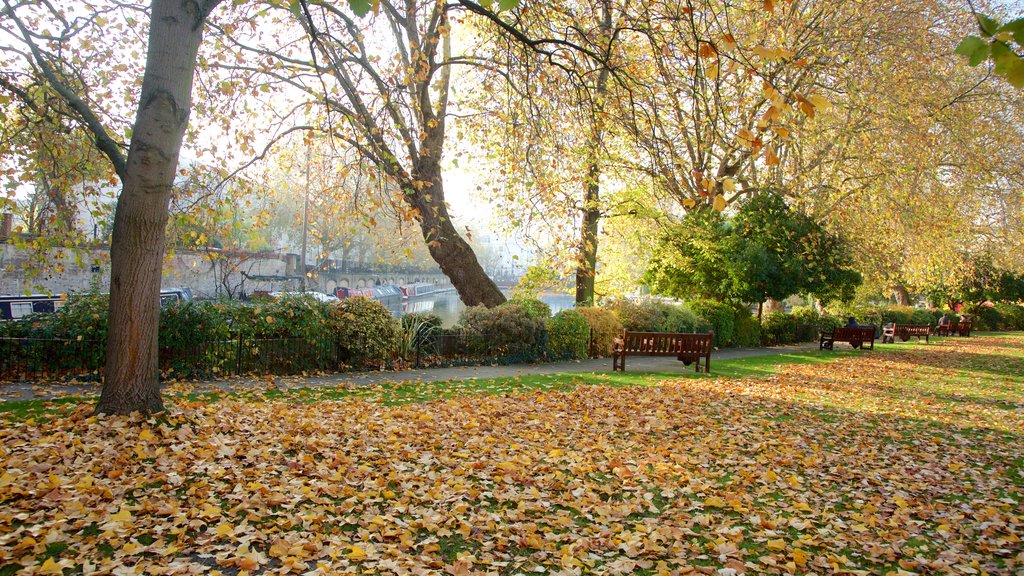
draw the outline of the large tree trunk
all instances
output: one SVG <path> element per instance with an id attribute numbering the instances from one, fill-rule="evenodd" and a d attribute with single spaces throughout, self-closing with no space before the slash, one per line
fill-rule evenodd
<path id="1" fill-rule="evenodd" d="M 404 197 L 407 203 L 418 211 L 422 235 L 432 257 L 451 281 L 465 306 L 483 305 L 492 308 L 507 300 L 480 264 L 473 250 L 453 226 L 444 199 L 443 182 L 439 162 L 431 156 L 423 155 L 416 162 L 412 175 L 415 181 L 431 183 L 420 190 L 406 193 Z M 425 145 L 424 149 L 441 149 Z"/>
<path id="2" fill-rule="evenodd" d="M 912 306 L 911 298 L 906 288 L 901 283 L 895 283 L 892 288 L 897 305 L 904 306 Z"/>
<path id="3" fill-rule="evenodd" d="M 594 306 L 599 221 L 601 216 L 599 201 L 600 195 L 601 159 L 603 144 L 604 103 L 607 97 L 609 70 L 606 62 L 600 70 L 593 94 L 595 105 L 592 116 L 592 124 L 587 153 L 588 157 L 587 175 L 585 185 L 585 198 L 579 246 L 578 263 L 576 274 L 576 295 L 575 302 L 577 306 Z M 601 38 L 609 38 L 612 26 L 612 18 L 610 1 L 606 0 L 602 3 Z"/>
<path id="4" fill-rule="evenodd" d="M 205 17 L 218 0 L 153 0 L 146 69 L 120 196 L 116 207 L 111 248 L 111 285 L 109 327 L 104 384 L 96 412 L 126 414 L 134 411 L 153 412 L 163 410 L 160 394 L 158 358 L 159 295 L 168 209 L 180 148 L 190 112 L 192 83 Z"/>

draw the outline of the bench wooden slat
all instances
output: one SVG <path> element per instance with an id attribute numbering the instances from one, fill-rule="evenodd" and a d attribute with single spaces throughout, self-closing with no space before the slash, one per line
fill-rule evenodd
<path id="1" fill-rule="evenodd" d="M 819 345 L 819 349 L 822 350 L 826 348 L 826 342 L 831 347 L 836 341 L 847 342 L 853 344 L 869 344 L 869 349 L 873 350 L 875 331 L 873 327 L 841 327 L 833 329 L 830 333 L 822 332 L 820 338 Z"/>
<path id="2" fill-rule="evenodd" d="M 935 334 L 943 336 L 958 335 L 968 337 L 972 329 L 972 321 L 962 321 L 960 322 L 950 322 L 946 324 L 937 324 Z"/>
<path id="3" fill-rule="evenodd" d="M 929 337 L 932 332 L 931 325 L 899 324 L 894 324 L 890 327 L 883 328 L 882 343 L 894 343 L 896 337 L 899 337 L 903 342 L 907 341 L 912 337 L 917 337 L 919 342 L 922 337 L 929 343 Z"/>
<path id="4" fill-rule="evenodd" d="M 613 347 L 613 370 L 625 370 L 625 359 L 627 355 L 668 356 L 674 356 L 685 363 L 695 362 L 697 371 L 701 370 L 701 359 L 704 360 L 703 370 L 709 372 L 710 358 L 713 337 L 713 333 L 696 334 L 652 332 L 632 332 L 624 329 L 622 337 L 617 339 Z"/>

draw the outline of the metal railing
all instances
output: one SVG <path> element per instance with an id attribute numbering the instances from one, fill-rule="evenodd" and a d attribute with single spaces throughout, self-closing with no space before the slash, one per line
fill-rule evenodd
<path id="1" fill-rule="evenodd" d="M 332 335 L 314 338 L 245 336 L 236 334 L 224 339 L 195 341 L 186 346 L 160 346 L 159 351 L 159 366 L 164 377 L 208 378 L 246 374 L 298 374 L 306 372 L 350 370 L 354 354 L 363 347 L 356 342 L 344 342 Z M 23 379 L 42 377 L 60 377 L 99 378 L 105 362 L 105 341 L 29 338 L 0 338 L 0 378 Z M 443 333 L 439 331 L 416 338 L 413 349 L 415 365 L 451 366 L 487 363 L 509 364 L 564 359 L 551 351 L 545 333 L 541 333 L 535 342 L 509 341 L 500 342 L 481 335 L 462 333 Z M 589 332 L 581 335 L 589 351 L 592 337 Z"/>

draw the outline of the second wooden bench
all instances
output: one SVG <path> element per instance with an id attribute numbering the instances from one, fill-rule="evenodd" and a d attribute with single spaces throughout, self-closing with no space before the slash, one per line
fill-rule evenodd
<path id="1" fill-rule="evenodd" d="M 693 362 L 698 373 L 702 370 L 701 362 L 703 358 L 703 370 L 706 374 L 710 368 L 710 357 L 712 349 L 713 333 L 700 333 L 694 334 L 684 333 L 634 332 L 624 330 L 622 337 L 615 340 L 613 347 L 613 371 L 618 370 L 625 371 L 625 356 L 673 356 L 688 365 Z"/>

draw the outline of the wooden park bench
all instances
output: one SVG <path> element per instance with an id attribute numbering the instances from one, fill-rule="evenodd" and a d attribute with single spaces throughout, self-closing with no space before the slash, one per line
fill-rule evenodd
<path id="1" fill-rule="evenodd" d="M 712 349 L 713 333 L 681 333 L 635 332 L 624 330 L 621 338 L 616 338 L 612 348 L 613 370 L 625 371 L 625 356 L 674 356 L 685 364 L 695 363 L 695 371 L 701 372 L 701 359 L 703 359 L 703 371 L 708 374 L 710 367 L 710 357 Z"/>
<path id="2" fill-rule="evenodd" d="M 905 342 L 911 338 L 916 336 L 919 342 L 922 336 L 928 344 L 931 331 L 931 325 L 898 324 L 894 324 L 891 331 L 883 330 L 882 342 L 885 344 L 888 338 L 888 343 L 893 343 L 896 337 Z"/>
<path id="3" fill-rule="evenodd" d="M 972 329 L 972 321 L 962 321 L 960 322 L 950 322 L 947 324 L 938 324 L 936 327 L 936 334 L 943 336 L 958 335 L 968 337 Z"/>
<path id="4" fill-rule="evenodd" d="M 830 333 L 822 332 L 820 337 L 819 350 L 832 349 L 835 342 L 847 342 L 856 347 L 857 347 L 867 342 L 869 349 L 873 350 L 875 331 L 875 327 L 859 327 L 855 328 L 845 327 L 839 327 L 833 329 Z"/>

